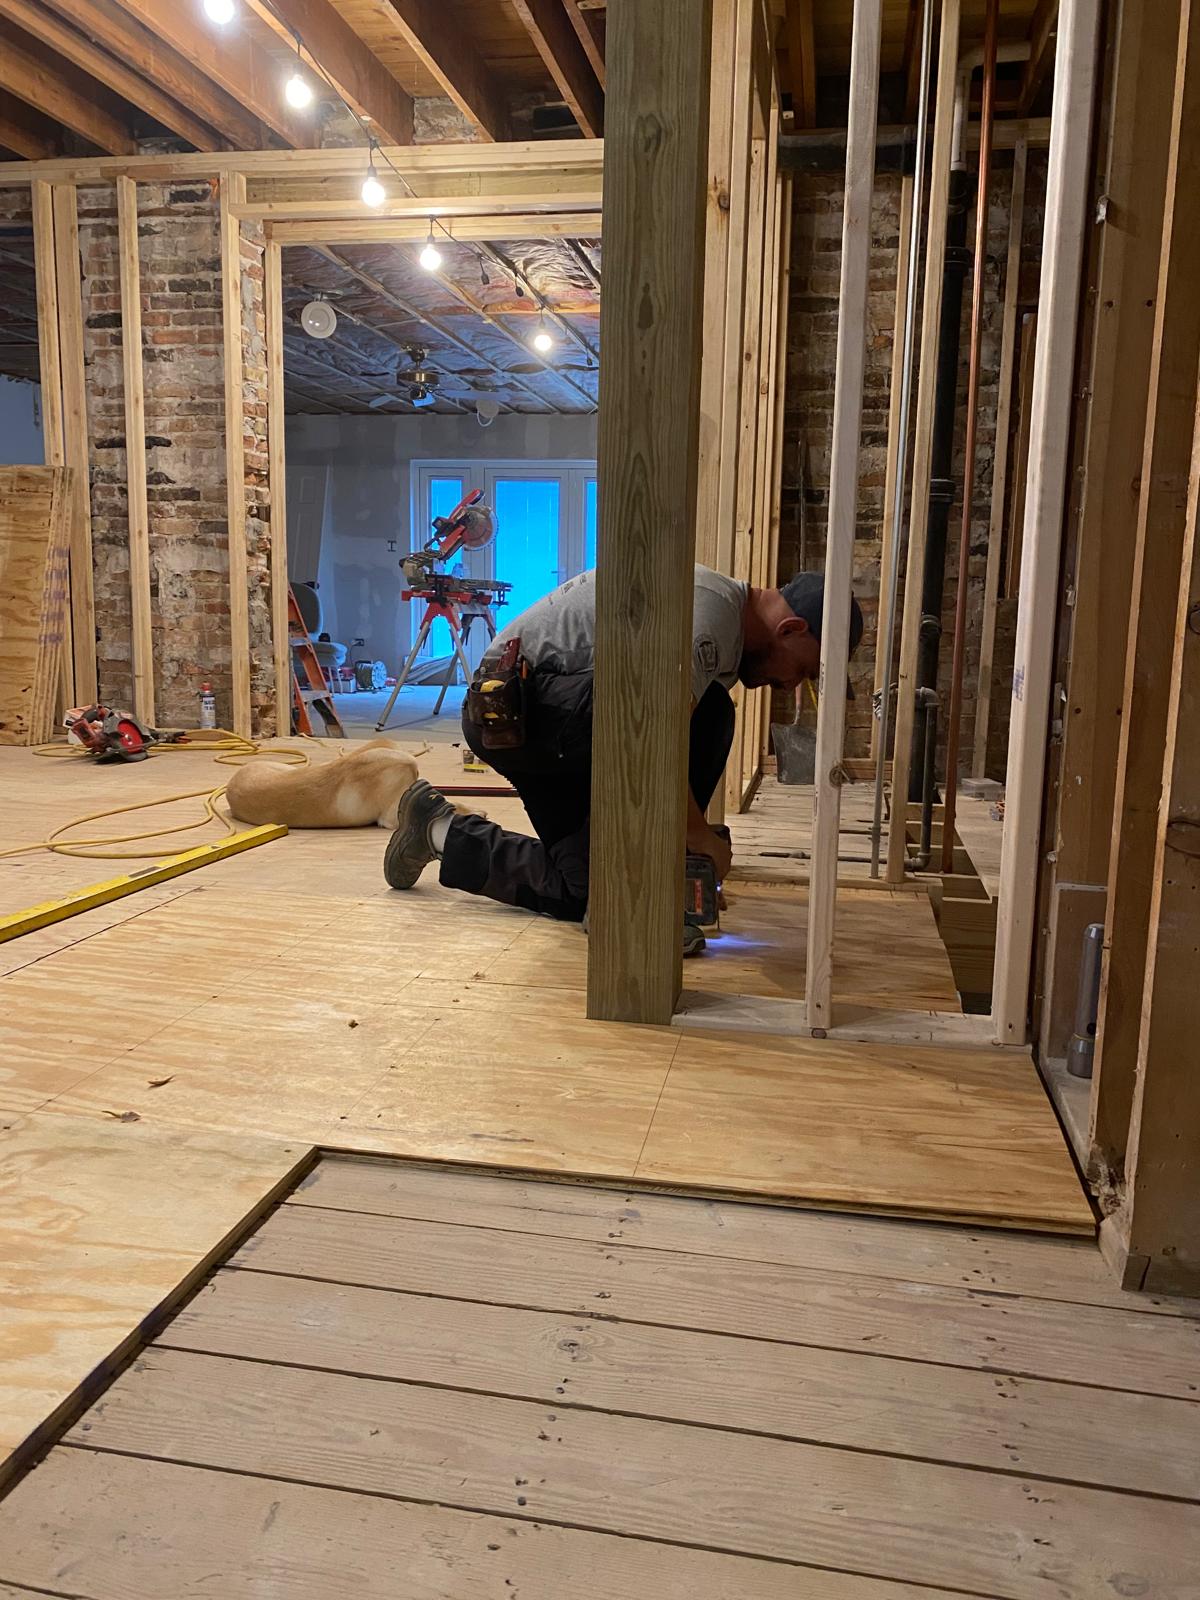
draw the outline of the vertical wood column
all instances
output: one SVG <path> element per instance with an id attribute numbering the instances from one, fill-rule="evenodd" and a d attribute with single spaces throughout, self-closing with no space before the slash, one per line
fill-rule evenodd
<path id="1" fill-rule="evenodd" d="M 749 10 L 748 0 L 713 0 L 713 41 L 705 227 L 703 357 L 701 386 L 696 544 L 696 561 L 716 569 L 719 564 L 719 528 L 722 475 L 729 470 L 722 448 L 722 415 L 725 393 L 727 348 L 726 327 L 731 247 L 730 218 L 734 184 L 734 129 L 736 89 L 738 85 L 736 44 L 740 10 Z"/>
<path id="2" fill-rule="evenodd" d="M 1071 1034 L 1084 928 L 1105 915 L 1105 888 L 1113 832 L 1114 794 L 1122 721 L 1125 656 L 1139 515 L 1139 492 L 1154 334 L 1180 10 L 1179 0 L 1162 0 L 1154 5 L 1122 5 L 1117 16 L 1107 130 L 1098 172 L 1098 192 L 1106 197 L 1094 247 L 1091 338 L 1081 411 L 1082 446 L 1076 499 L 1073 559 L 1065 578 L 1072 604 L 1050 873 L 1049 930 L 1038 1040 L 1043 1059 L 1062 1059 Z M 1137 1031 L 1130 1036 L 1129 1084 Z"/>
<path id="3" fill-rule="evenodd" d="M 1101 1225 L 1101 1245 L 1125 1287 L 1190 1294 L 1200 1293 L 1200 1074 L 1196 1069 L 1200 1016 L 1197 951 L 1200 947 L 1200 662 L 1200 544 L 1196 536 L 1200 494 L 1200 453 L 1194 445 L 1174 630 L 1160 804 L 1157 819 L 1144 985 L 1125 1190 L 1122 1206 Z"/>
<path id="4" fill-rule="evenodd" d="M 1027 1034 L 1027 1014 L 1055 623 L 1066 494 L 1071 405 L 1083 254 L 1087 223 L 1091 131 L 1099 36 L 1099 0 L 1063 0 L 1059 16 L 1034 382 L 1011 717 L 993 1001 L 993 1038 L 1000 1044 L 1023 1043 Z"/>
<path id="5" fill-rule="evenodd" d="M 123 175 L 116 178 L 122 320 L 122 347 L 130 587 L 131 591 L 132 673 L 135 710 L 139 718 L 152 727 L 156 721 L 145 437 L 145 413 L 136 181 Z"/>
<path id="6" fill-rule="evenodd" d="M 932 440 L 937 381 L 937 362 L 947 228 L 955 94 L 960 28 L 960 0 L 943 0 L 941 11 L 928 216 L 927 221 L 913 469 L 897 689 L 886 879 L 890 884 L 904 881 L 907 848 L 906 828 L 923 580 L 932 467 Z"/>
<path id="7" fill-rule="evenodd" d="M 292 672 L 288 624 L 288 566 L 287 557 L 284 362 L 281 261 L 281 245 L 269 239 L 264 254 L 265 335 L 267 364 L 268 464 L 270 499 L 270 544 L 271 612 L 276 710 L 276 736 L 286 736 L 291 730 Z"/>
<path id="8" fill-rule="evenodd" d="M 53 191 L 47 180 L 35 179 L 32 184 L 32 194 L 39 365 L 45 465 L 56 466 L 66 465 L 54 223 Z M 63 607 L 62 690 L 63 707 L 68 709 L 75 706 L 73 634 L 70 607 Z"/>
<path id="9" fill-rule="evenodd" d="M 666 1024 L 673 1013 L 681 982 L 682 890 L 703 315 L 703 276 L 712 0 L 613 0 L 608 15 L 604 228 L 607 253 L 621 265 L 604 297 L 598 464 L 600 534 L 597 599 L 588 976 L 589 1017 Z"/>
<path id="10" fill-rule="evenodd" d="M 1152 884 L 1162 785 L 1162 758 L 1170 699 L 1171 654 L 1168 621 L 1174 614 L 1183 547 L 1197 362 L 1200 355 L 1200 213 L 1195 200 L 1200 188 L 1200 3 L 1183 0 L 1179 14 L 1164 212 L 1133 567 L 1113 824 L 1108 868 L 1105 948 L 1092 1101 L 1092 1160 L 1097 1167 L 1119 1177 L 1124 1160 L 1141 1024 Z M 1156 90 L 1165 98 L 1173 92 L 1161 83 Z"/>
<path id="11" fill-rule="evenodd" d="M 87 403 L 83 340 L 82 289 L 76 188 L 72 183 L 53 187 L 54 233 L 62 390 L 63 443 L 65 463 L 72 467 L 70 549 L 71 629 L 75 697 L 84 706 L 94 703 L 98 694 L 96 653 Z"/>
<path id="12" fill-rule="evenodd" d="M 972 774 L 982 779 L 986 774 L 996 623 L 1000 583 L 1016 339 L 1016 317 L 1019 288 L 1028 148 L 1025 138 L 1015 144 L 1010 204 L 1009 235 L 1002 316 L 1001 345 L 991 499 L 973 741 Z"/>
<path id="13" fill-rule="evenodd" d="M 833 950 L 851 598 L 858 497 L 858 469 L 865 353 L 881 29 L 881 0 L 855 0 L 854 11 L 835 385 L 816 750 L 813 837 L 808 916 L 807 1023 L 817 1033 L 832 1026 Z"/>
<path id="14" fill-rule="evenodd" d="M 914 178 L 911 174 L 903 174 L 901 181 L 892 359 L 890 374 L 890 396 L 884 493 L 884 515 L 880 558 L 879 609 L 877 615 L 873 689 L 875 697 L 881 693 L 884 675 L 884 657 L 879 648 L 883 612 L 891 588 L 892 574 L 897 557 L 894 496 L 897 475 L 909 441 L 900 439 L 900 419 L 903 383 L 905 309 L 908 289 L 910 244 L 913 221 Z M 881 723 L 873 715 L 870 736 L 870 759 L 876 760 Z"/>
<path id="15" fill-rule="evenodd" d="M 224 363 L 225 441 L 233 732 L 249 739 L 251 732 L 248 577 L 243 397 L 244 377 L 242 306 L 241 233 L 239 220 L 230 208 L 245 203 L 246 181 L 243 173 L 225 171 L 220 177 L 220 229 Z"/>

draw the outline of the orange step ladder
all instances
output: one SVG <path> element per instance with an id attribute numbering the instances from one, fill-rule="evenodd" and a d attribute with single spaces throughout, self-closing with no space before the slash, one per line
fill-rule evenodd
<path id="1" fill-rule="evenodd" d="M 345 738 L 345 732 L 335 708 L 332 694 L 318 661 L 293 591 L 289 584 L 288 599 L 288 630 L 292 661 L 293 715 L 294 732 L 310 736 L 314 733 L 311 714 L 314 710 L 323 723 L 325 736 Z M 299 680 L 301 671 L 304 676 L 304 684 Z"/>

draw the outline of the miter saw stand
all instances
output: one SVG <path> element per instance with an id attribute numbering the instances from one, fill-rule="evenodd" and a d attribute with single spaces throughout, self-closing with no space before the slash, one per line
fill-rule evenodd
<path id="1" fill-rule="evenodd" d="M 472 672 L 465 650 L 473 624 L 478 618 L 484 622 L 491 642 L 497 635 L 494 607 L 506 604 L 511 583 L 451 575 L 435 569 L 463 549 L 481 549 L 494 538 L 495 526 L 491 511 L 481 504 L 482 490 L 473 490 L 446 518 L 434 518 L 435 536 L 424 549 L 402 559 L 400 565 L 409 586 L 402 593 L 402 601 L 425 600 L 425 609 L 419 631 L 376 727 L 377 732 L 385 731 L 396 701 L 437 619 L 445 619 L 455 646 L 432 715 L 439 715 L 447 692 L 461 665 L 465 684 L 470 684 Z"/>

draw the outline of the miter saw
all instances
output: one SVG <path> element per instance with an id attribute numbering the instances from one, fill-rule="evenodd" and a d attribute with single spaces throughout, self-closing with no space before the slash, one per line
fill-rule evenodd
<path id="1" fill-rule="evenodd" d="M 433 714 L 439 714 L 446 692 L 461 665 L 467 685 L 471 680 L 471 671 L 464 647 L 474 620 L 482 618 L 491 640 L 497 633 L 493 608 L 506 604 L 511 583 L 444 571 L 445 565 L 461 552 L 484 549 L 496 535 L 494 512 L 483 501 L 482 490 L 474 489 L 446 516 L 432 519 L 433 536 L 423 548 L 403 557 L 399 563 L 407 585 L 400 597 L 405 601 L 424 600 L 425 610 L 417 636 L 375 730 L 384 731 L 401 688 L 406 684 L 413 666 L 437 619 L 446 620 L 455 648 Z"/>

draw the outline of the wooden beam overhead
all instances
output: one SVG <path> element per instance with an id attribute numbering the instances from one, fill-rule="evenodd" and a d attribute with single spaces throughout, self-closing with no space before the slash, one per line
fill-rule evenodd
<path id="1" fill-rule="evenodd" d="M 0 145 L 26 160 L 41 160 L 57 155 L 54 124 L 7 91 L 0 90 Z"/>
<path id="2" fill-rule="evenodd" d="M 445 6 L 434 0 L 384 0 L 389 19 L 417 57 L 463 113 L 489 141 L 503 141 L 509 138 L 510 120 L 505 95 L 497 77 Z"/>
<path id="3" fill-rule="evenodd" d="M 118 0 L 121 9 L 183 55 L 195 67 L 293 147 L 306 148 L 318 146 L 321 133 L 316 118 L 291 111 L 284 99 L 280 71 L 274 59 L 244 30 L 233 25 L 223 31 L 205 22 L 201 8 L 183 4 L 164 5 L 161 0 Z"/>
<path id="4" fill-rule="evenodd" d="M 131 132 L 116 113 L 116 106 L 104 103 L 105 91 L 98 88 L 85 72 L 57 56 L 40 50 L 31 37 L 0 19 L 0 86 L 32 107 L 59 122 L 101 150 L 113 155 L 132 154 L 136 148 Z"/>
<path id="5" fill-rule="evenodd" d="M 602 89 L 606 83 L 606 71 L 604 49 L 606 22 L 606 12 L 602 10 L 581 8 L 576 0 L 564 0 L 565 10 Z"/>
<path id="6" fill-rule="evenodd" d="M 127 15 L 115 0 L 42 0 L 42 9 L 51 8 L 77 30 L 178 105 L 186 107 L 190 115 L 218 132 L 235 150 L 254 150 L 262 141 L 262 129 L 258 119 L 156 35 Z"/>
<path id="7" fill-rule="evenodd" d="M 404 145 L 413 142 L 413 99 L 328 0 L 247 0 L 248 9 L 290 45 L 299 37 L 305 55 L 316 63 L 358 115 L 370 118 L 382 140 Z"/>
<path id="8" fill-rule="evenodd" d="M 565 0 L 512 0 L 512 4 L 564 99 L 587 137 L 602 137 L 604 129 L 604 94 L 592 65 L 564 9 Z"/>
<path id="9" fill-rule="evenodd" d="M 1039 0 L 1030 28 L 1031 53 L 1024 69 L 1017 109 L 1019 117 L 1028 116 L 1030 109 L 1038 96 L 1054 63 L 1059 13 L 1059 0 Z"/>
<path id="10" fill-rule="evenodd" d="M 787 0 L 785 19 L 785 37 L 787 46 L 790 82 L 795 122 L 798 127 L 813 128 L 816 122 L 816 59 L 814 29 L 813 0 Z"/>
<path id="11" fill-rule="evenodd" d="M 0 0 L 0 17 L 22 28 L 36 40 L 91 76 L 200 150 L 215 150 L 223 147 L 223 142 L 213 129 L 161 88 L 157 82 L 145 78 L 125 60 L 111 54 L 71 26 L 61 16 L 34 0 Z"/>

